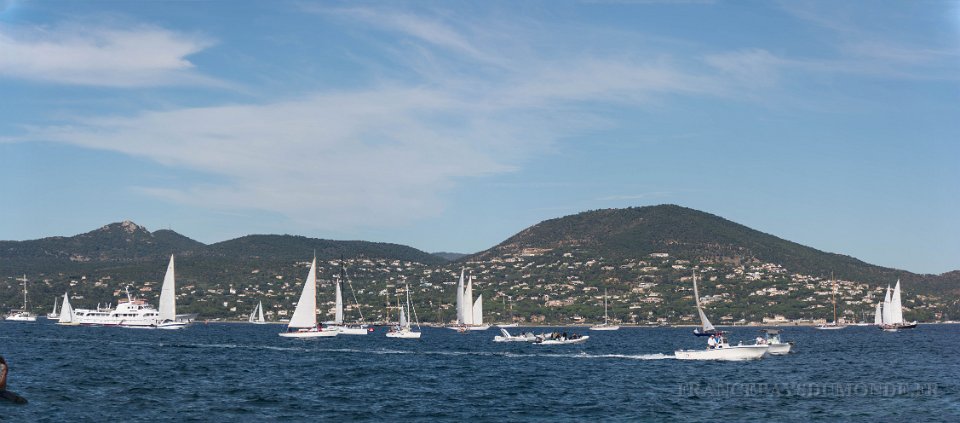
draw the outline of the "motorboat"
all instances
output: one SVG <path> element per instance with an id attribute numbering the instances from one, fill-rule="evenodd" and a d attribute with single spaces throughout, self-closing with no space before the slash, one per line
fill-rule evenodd
<path id="1" fill-rule="evenodd" d="M 587 336 L 576 334 L 567 335 L 566 333 L 555 333 L 537 335 L 533 343 L 537 345 L 556 345 L 579 344 L 584 343 L 590 338 Z"/>
<path id="2" fill-rule="evenodd" d="M 494 336 L 494 342 L 533 342 L 538 338 L 531 332 L 522 333 L 513 337 L 506 329 L 500 327 L 501 335 Z"/>
<path id="3" fill-rule="evenodd" d="M 685 360 L 712 360 L 737 361 L 759 359 L 763 357 L 769 350 L 769 345 L 739 345 L 731 346 L 724 342 L 713 348 L 698 350 L 679 350 L 674 353 L 676 359 Z"/>
<path id="4" fill-rule="evenodd" d="M 115 309 L 102 308 L 98 305 L 96 309 L 74 309 L 70 323 L 87 326 L 116 326 L 130 328 L 153 329 L 181 329 L 188 326 L 196 316 L 195 314 L 176 314 L 174 257 L 171 255 L 161 289 L 159 310 L 140 298 L 136 298 L 130 291 L 130 285 L 126 287 L 127 301 L 119 303 Z"/>
<path id="5" fill-rule="evenodd" d="M 789 353 L 794 343 L 792 342 L 782 342 L 780 336 L 782 330 L 776 329 L 763 329 L 759 331 L 765 335 L 757 338 L 757 345 L 768 345 L 769 347 L 768 353 L 771 355 L 785 355 Z"/>

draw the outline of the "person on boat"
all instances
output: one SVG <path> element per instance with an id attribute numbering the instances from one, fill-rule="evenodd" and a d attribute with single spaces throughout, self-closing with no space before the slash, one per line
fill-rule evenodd
<path id="1" fill-rule="evenodd" d="M 708 349 L 714 349 L 717 345 L 717 341 L 714 335 L 710 335 L 710 336 L 708 339 Z"/>
<path id="2" fill-rule="evenodd" d="M 0 400 L 6 400 L 18 404 L 27 404 L 28 402 L 26 399 L 10 391 L 6 391 L 7 385 L 7 380 L 9 367 L 4 358 L 0 355 Z"/>
<path id="3" fill-rule="evenodd" d="M 766 340 L 762 337 L 758 336 L 756 339 L 756 343 L 757 345 L 761 345 L 766 344 Z"/>
<path id="4" fill-rule="evenodd" d="M 7 379 L 8 370 L 8 366 L 3 357 L 0 355 L 0 392 L 6 391 Z"/>

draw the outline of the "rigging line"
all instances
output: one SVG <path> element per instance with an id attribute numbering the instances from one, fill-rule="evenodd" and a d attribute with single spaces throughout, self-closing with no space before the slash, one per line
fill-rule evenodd
<path id="1" fill-rule="evenodd" d="M 360 323 L 365 322 L 365 319 L 362 313 L 362 309 L 357 299 L 355 290 L 353 288 L 352 284 L 352 280 L 348 279 L 346 273 L 345 264 L 341 256 L 341 279 L 346 280 L 351 291 L 351 294 L 355 302 L 358 311 L 360 315 Z"/>

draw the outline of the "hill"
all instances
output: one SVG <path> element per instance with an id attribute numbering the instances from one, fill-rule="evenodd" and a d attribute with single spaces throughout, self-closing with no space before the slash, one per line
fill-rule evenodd
<path id="1" fill-rule="evenodd" d="M 549 250 L 562 252 L 577 251 L 593 256 L 614 259 L 641 257 L 660 252 L 691 260 L 704 260 L 741 263 L 757 262 L 776 263 L 794 272 L 823 276 L 833 273 L 838 277 L 852 280 L 893 282 L 898 279 L 922 283 L 938 290 L 957 290 L 960 283 L 960 272 L 952 272 L 939 276 L 914 274 L 906 271 L 872 265 L 849 256 L 821 251 L 767 234 L 709 213 L 674 205 L 595 210 L 548 220 L 527 228 L 494 247 L 471 256 L 466 260 L 486 260 L 505 254 L 521 254 L 525 251 Z"/>

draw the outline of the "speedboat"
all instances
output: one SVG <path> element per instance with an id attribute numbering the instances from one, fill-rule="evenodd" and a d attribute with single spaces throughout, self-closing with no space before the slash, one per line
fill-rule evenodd
<path id="1" fill-rule="evenodd" d="M 494 337 L 494 342 L 534 342 L 537 338 L 533 333 L 529 332 L 520 334 L 516 336 L 511 335 L 506 329 L 500 328 L 502 335 L 498 335 Z"/>
<path id="2" fill-rule="evenodd" d="M 794 343 L 792 342 L 782 342 L 780 336 L 781 331 L 777 329 L 764 329 L 760 331 L 765 334 L 763 338 L 758 337 L 757 341 L 757 345 L 765 345 L 769 346 L 768 354 L 772 355 L 785 355 L 789 353 Z"/>
<path id="3" fill-rule="evenodd" d="M 681 350 L 675 351 L 675 358 L 682 360 L 717 360 L 734 361 L 758 359 L 762 358 L 769 351 L 769 345 L 740 345 L 732 346 L 724 343 L 712 349 L 696 350 Z"/>
<path id="4" fill-rule="evenodd" d="M 768 353 L 770 346 L 766 344 L 752 345 L 744 345 L 741 343 L 734 346 L 730 346 L 725 336 L 720 335 L 716 343 L 713 342 L 714 338 L 710 338 L 710 342 L 708 348 L 701 350 L 679 350 L 675 351 L 675 358 L 682 360 L 716 360 L 733 361 L 759 359 Z"/>
<path id="5" fill-rule="evenodd" d="M 555 345 L 578 344 L 586 342 L 589 338 L 589 336 L 584 336 L 577 334 L 573 334 L 568 336 L 554 332 L 555 333 L 537 335 L 533 343 L 537 345 Z"/>

